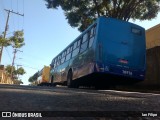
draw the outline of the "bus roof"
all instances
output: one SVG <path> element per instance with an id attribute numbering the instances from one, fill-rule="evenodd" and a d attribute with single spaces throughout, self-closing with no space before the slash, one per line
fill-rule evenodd
<path id="1" fill-rule="evenodd" d="M 102 16 L 98 18 L 85 30 L 77 37 L 76 36 L 76 40 L 75 38 L 66 48 L 65 46 L 65 49 L 64 49 L 57 55 L 52 59 L 52 61 L 56 58 L 66 50 L 67 50 L 68 47 L 70 46 L 84 34 L 93 26 L 97 23 L 102 19 L 106 19 L 114 21 L 119 21 L 129 23 L 134 25 L 135 26 L 140 27 L 144 29 L 144 28 L 140 26 L 133 23 L 121 20 L 114 18 Z M 51 61 L 51 63 L 52 63 L 52 62 Z"/>
<path id="2" fill-rule="evenodd" d="M 57 55 L 52 59 L 52 61 L 66 50 L 67 50 L 68 47 L 70 46 L 77 40 L 84 34 L 85 34 L 86 30 L 87 32 L 88 30 L 89 29 L 96 24 L 99 18 L 94 22 L 85 30 L 81 33 L 80 34 L 80 35 L 73 40 L 66 48 L 65 46 L 65 49 L 64 49 Z"/>

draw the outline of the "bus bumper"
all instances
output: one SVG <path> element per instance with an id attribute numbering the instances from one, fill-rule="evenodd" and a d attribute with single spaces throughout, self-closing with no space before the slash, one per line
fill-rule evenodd
<path id="1" fill-rule="evenodd" d="M 139 80 L 141 81 L 145 79 L 145 70 L 134 70 L 126 67 L 120 66 L 106 65 L 98 63 L 95 63 L 94 72 L 96 72 L 104 74 L 109 74 L 113 76 L 122 77 L 129 79 L 129 78 Z"/>

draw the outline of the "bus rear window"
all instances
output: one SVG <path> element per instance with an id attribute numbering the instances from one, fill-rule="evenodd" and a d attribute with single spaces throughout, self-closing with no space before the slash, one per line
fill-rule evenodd
<path id="1" fill-rule="evenodd" d="M 132 26 L 131 31 L 133 33 L 139 35 L 141 35 L 142 31 L 140 29 L 136 28 L 133 28 Z"/>

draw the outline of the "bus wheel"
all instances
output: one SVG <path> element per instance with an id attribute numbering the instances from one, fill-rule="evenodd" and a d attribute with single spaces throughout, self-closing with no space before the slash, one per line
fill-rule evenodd
<path id="1" fill-rule="evenodd" d="M 52 74 L 51 80 L 51 84 L 53 84 L 53 83 L 54 78 Z"/>
<path id="2" fill-rule="evenodd" d="M 73 86 L 72 75 L 72 71 L 69 71 L 68 73 L 67 80 L 67 84 L 68 88 L 72 88 Z"/>
<path id="3" fill-rule="evenodd" d="M 68 88 L 78 88 L 79 86 L 76 81 L 73 81 L 72 78 L 72 71 L 69 71 L 68 73 L 67 80 L 67 84 Z"/>

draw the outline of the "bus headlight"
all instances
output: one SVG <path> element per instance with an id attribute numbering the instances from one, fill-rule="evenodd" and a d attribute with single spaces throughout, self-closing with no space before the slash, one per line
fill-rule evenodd
<path id="1" fill-rule="evenodd" d="M 105 66 L 105 71 L 109 71 L 109 67 L 107 66 Z"/>

